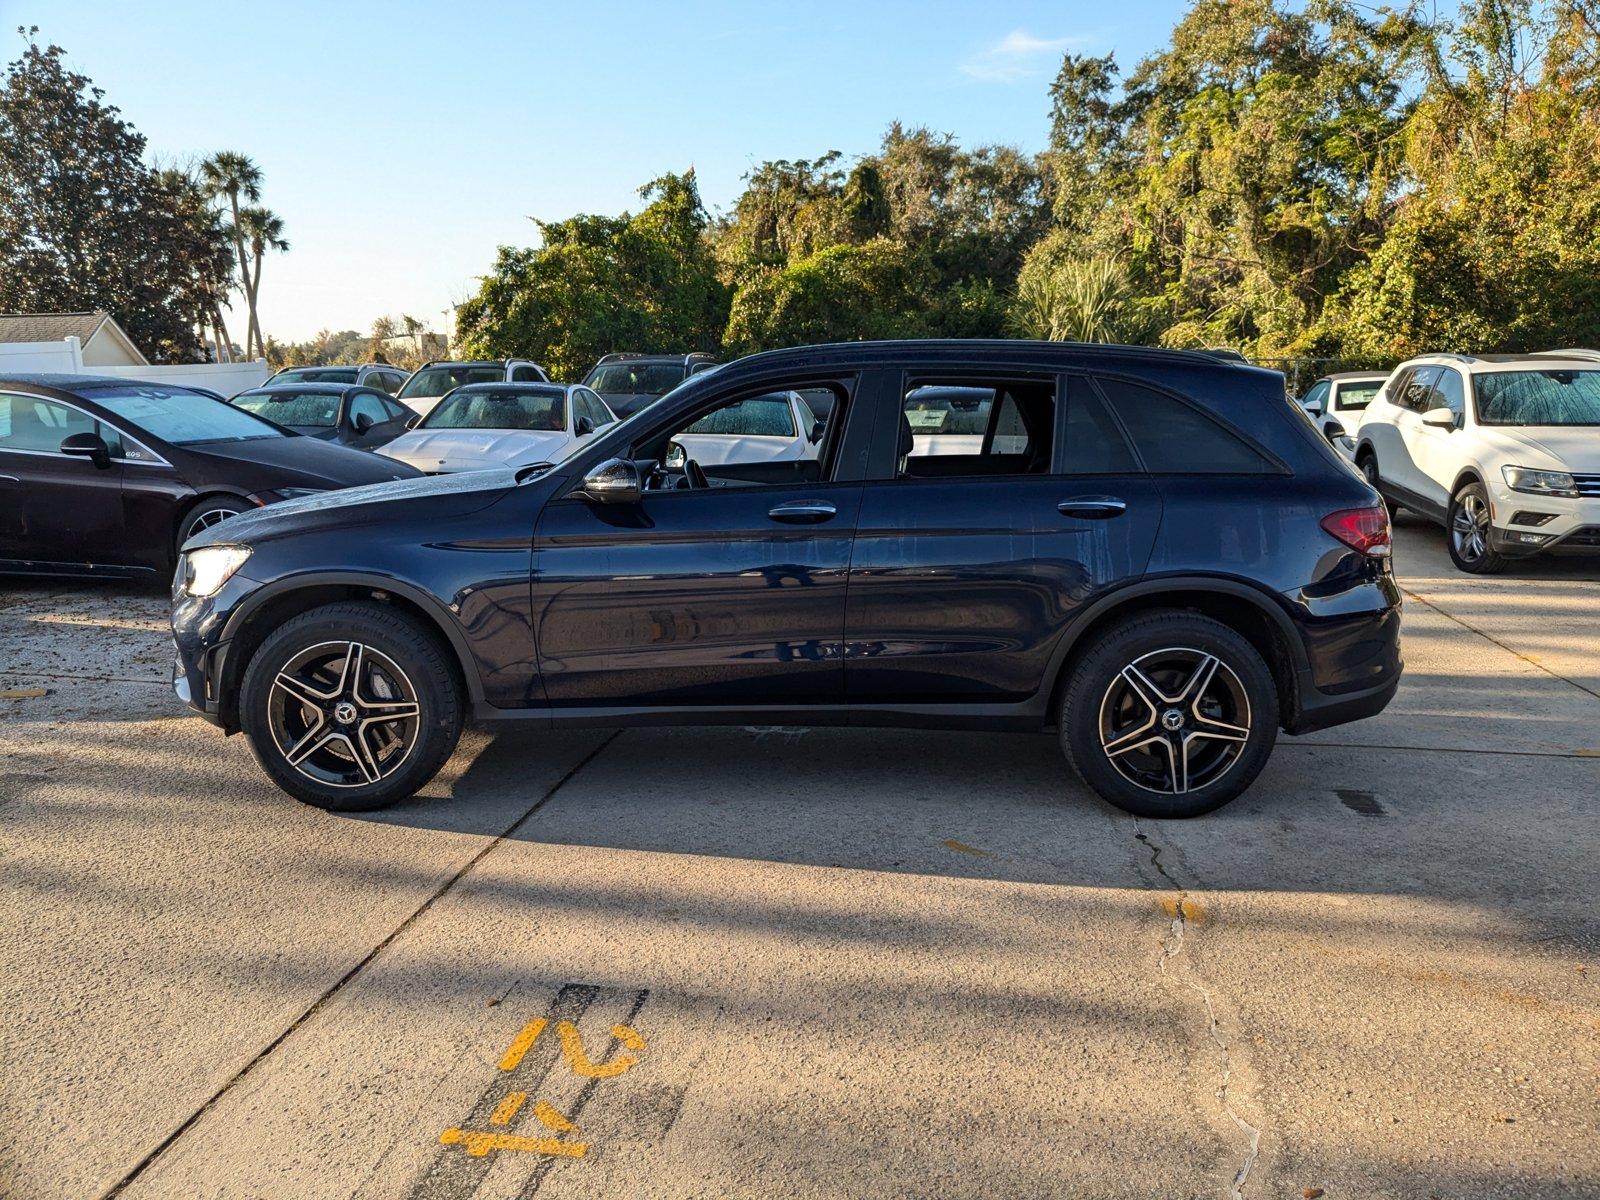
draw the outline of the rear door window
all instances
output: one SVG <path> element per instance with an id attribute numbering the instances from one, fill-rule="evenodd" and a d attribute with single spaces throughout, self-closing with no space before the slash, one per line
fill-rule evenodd
<path id="1" fill-rule="evenodd" d="M 1098 382 L 1116 416 L 1127 431 L 1147 472 L 1162 474 L 1269 474 L 1277 470 L 1273 463 L 1237 434 L 1186 401 L 1154 388 L 1117 379 L 1100 378 Z"/>
<path id="2" fill-rule="evenodd" d="M 943 380 L 923 378 L 909 381 L 902 398 L 897 465 L 897 478 L 1029 475 L 1050 473 L 1055 435 L 1056 390 L 1054 380 Z"/>
<path id="3" fill-rule="evenodd" d="M 1062 443 L 1060 473 L 1072 475 L 1125 474 L 1139 472 L 1138 463 L 1123 433 L 1109 414 L 1099 396 L 1086 380 L 1076 379 L 1070 382 Z"/>

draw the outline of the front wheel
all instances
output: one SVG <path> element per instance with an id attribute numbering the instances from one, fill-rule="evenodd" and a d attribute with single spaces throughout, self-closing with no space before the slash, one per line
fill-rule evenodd
<path id="1" fill-rule="evenodd" d="M 1278 724 L 1278 698 L 1273 678 L 1261 656 L 1243 636 L 1217 620 L 1187 611 L 1157 610 L 1122 622 L 1099 635 L 1073 667 L 1059 715 L 1060 736 L 1067 759 L 1083 780 L 1108 802 L 1138 816 L 1175 819 L 1213 811 L 1245 791 L 1264 767 L 1275 743 Z"/>
<path id="2" fill-rule="evenodd" d="M 453 753 L 463 722 L 462 690 L 438 640 L 411 616 L 374 603 L 340 603 L 317 608 L 289 621 L 267 638 L 248 664 L 240 696 L 240 721 L 259 764 L 281 789 L 305 803 L 333 811 L 370 811 L 408 797 L 427 783 Z"/>
<path id="3" fill-rule="evenodd" d="M 1375 454 L 1369 450 L 1358 457 L 1357 466 L 1365 479 L 1374 490 L 1379 492 L 1380 497 L 1387 506 L 1391 519 L 1401 511 L 1401 506 L 1382 497 L 1381 478 Z"/>
<path id="4" fill-rule="evenodd" d="M 176 538 L 175 547 L 180 553 L 185 543 L 193 536 L 251 508 L 249 504 L 236 498 L 224 496 L 204 497 L 186 513 L 180 523 Z"/>
<path id="5" fill-rule="evenodd" d="M 1508 560 L 1491 548 L 1490 541 L 1492 523 L 1487 492 L 1481 483 L 1471 482 L 1462 487 L 1452 499 L 1447 520 L 1447 543 L 1451 559 L 1459 569 L 1469 573 L 1490 574 L 1504 570 Z"/>

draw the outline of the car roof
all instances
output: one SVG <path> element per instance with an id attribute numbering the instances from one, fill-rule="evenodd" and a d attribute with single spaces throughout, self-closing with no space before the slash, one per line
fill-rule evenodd
<path id="1" fill-rule="evenodd" d="M 193 392 L 199 394 L 215 394 L 196 385 L 174 384 L 159 380 L 60 373 L 15 373 L 0 377 L 0 385 L 43 387 L 66 393 L 101 390 L 108 387 L 146 386 Z"/>
<path id="2" fill-rule="evenodd" d="M 724 366 L 761 367 L 856 365 L 872 362 L 895 364 L 908 360 L 935 365 L 943 358 L 952 366 L 982 367 L 983 363 L 972 361 L 975 353 L 993 361 L 1037 362 L 1042 366 L 1056 367 L 1071 363 L 1112 365 L 1122 361 L 1215 367 L 1231 371 L 1272 375 L 1280 374 L 1240 360 L 1201 350 L 1187 350 L 1117 344 L 1015 339 L 907 339 L 816 344 L 758 352 Z"/>
<path id="3" fill-rule="evenodd" d="M 582 385 L 540 381 L 492 381 L 460 385 L 454 389 L 451 394 L 459 392 L 482 392 L 486 391 L 505 392 L 516 392 L 521 391 L 532 392 L 567 391 Z"/>
<path id="4" fill-rule="evenodd" d="M 331 394 L 340 395 L 351 390 L 378 391 L 366 385 L 351 383 L 308 382 L 294 383 L 264 384 L 238 393 L 238 395 L 255 394 L 291 393 L 296 394 Z"/>
<path id="5" fill-rule="evenodd" d="M 1330 373 L 1319 378 L 1316 382 L 1328 381 L 1339 382 L 1354 380 L 1368 380 L 1385 381 L 1391 372 L 1375 370 L 1373 371 L 1350 371 Z"/>

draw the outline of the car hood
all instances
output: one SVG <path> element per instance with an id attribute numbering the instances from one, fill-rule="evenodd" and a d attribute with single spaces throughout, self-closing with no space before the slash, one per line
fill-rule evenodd
<path id="1" fill-rule="evenodd" d="M 398 505 L 425 499 L 436 503 L 439 516 L 467 514 L 488 504 L 518 483 L 515 471 L 505 469 L 427 478 L 413 477 L 297 498 L 239 514 L 189 539 L 186 550 L 212 544 L 246 543 L 293 532 L 306 526 L 326 524 L 328 517 L 348 517 L 351 523 L 386 519 Z"/>
<path id="2" fill-rule="evenodd" d="M 314 437 L 274 437 L 231 442 L 204 443 L 180 447 L 186 453 L 209 464 L 219 476 L 228 477 L 231 468 L 242 462 L 273 469 L 257 473 L 260 482 L 249 485 L 251 491 L 268 490 L 277 486 L 301 486 L 341 488 L 415 477 L 412 470 L 371 453 L 333 444 Z"/>
<path id="3" fill-rule="evenodd" d="M 514 468 L 563 457 L 570 447 L 571 440 L 566 433 L 516 430 L 418 430 L 401 435 L 378 452 L 426 472 L 455 472 L 510 467 Z"/>
<path id="4" fill-rule="evenodd" d="M 1600 427 L 1524 426 L 1483 426 L 1483 433 L 1500 444 L 1504 453 L 1530 459 L 1516 464 L 1534 468 L 1583 473 L 1600 473 Z"/>

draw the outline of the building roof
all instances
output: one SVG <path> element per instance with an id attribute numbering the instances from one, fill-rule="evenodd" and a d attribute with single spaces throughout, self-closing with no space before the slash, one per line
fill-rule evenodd
<path id="1" fill-rule="evenodd" d="M 92 312 L 60 313 L 0 314 L 0 343 L 59 341 L 74 336 L 86 343 L 110 317 L 106 311 Z"/>

